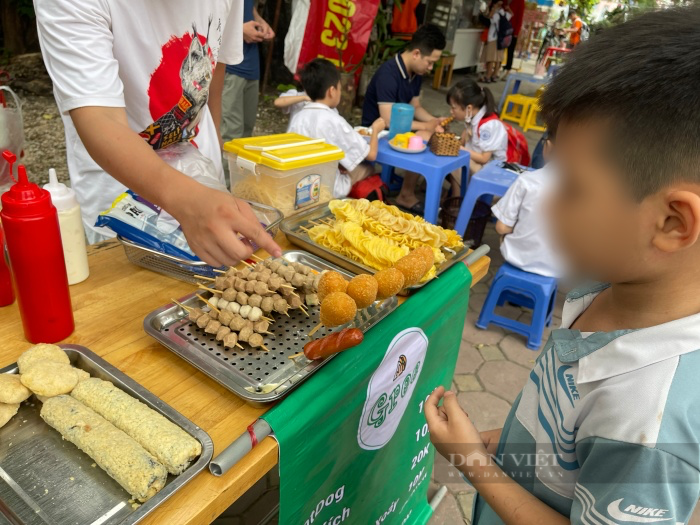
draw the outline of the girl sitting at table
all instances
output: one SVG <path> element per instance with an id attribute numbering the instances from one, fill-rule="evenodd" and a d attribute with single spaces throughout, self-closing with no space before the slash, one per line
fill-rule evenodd
<path id="1" fill-rule="evenodd" d="M 508 141 L 508 136 L 505 126 L 500 120 L 496 111 L 496 104 L 489 88 L 479 86 L 475 80 L 467 79 L 457 83 L 449 90 L 446 98 L 451 110 L 451 115 L 457 120 L 464 120 L 466 128 L 462 136 L 463 150 L 470 153 L 470 174 L 476 173 L 488 162 L 492 160 L 506 161 Z"/>

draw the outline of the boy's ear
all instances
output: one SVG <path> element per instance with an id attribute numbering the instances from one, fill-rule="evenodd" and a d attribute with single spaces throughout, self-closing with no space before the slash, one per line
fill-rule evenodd
<path id="1" fill-rule="evenodd" d="M 700 233 L 700 195 L 692 191 L 684 190 L 677 190 L 666 194 L 663 198 L 664 213 L 657 222 L 656 232 L 652 240 L 652 244 L 661 251 L 670 253 L 690 247 L 697 243 Z"/>

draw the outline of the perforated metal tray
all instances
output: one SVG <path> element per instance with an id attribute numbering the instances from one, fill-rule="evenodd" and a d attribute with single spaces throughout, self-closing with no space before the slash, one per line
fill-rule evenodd
<path id="1" fill-rule="evenodd" d="M 202 455 L 184 472 L 178 476 L 169 475 L 165 487 L 147 502 L 137 508 L 132 508 L 129 494 L 101 469 L 95 466 L 93 460 L 45 423 L 40 416 L 41 403 L 32 397 L 21 405 L 18 413 L 0 431 L 0 524 L 40 525 L 131 525 L 140 521 L 207 466 L 213 454 L 213 443 L 208 434 L 136 382 L 86 348 L 78 345 L 61 345 L 68 355 L 73 365 L 88 372 L 93 376 L 109 381 L 133 397 L 141 401 L 180 427 L 202 444 Z M 16 364 L 0 369 L 0 373 L 14 374 L 18 373 Z"/>
<path id="2" fill-rule="evenodd" d="M 327 218 L 334 219 L 334 216 L 328 207 L 328 203 L 324 203 L 286 218 L 280 223 L 280 229 L 293 244 L 356 274 L 364 273 L 375 274 L 378 270 L 314 242 L 303 228 L 309 229 L 316 225 L 315 223 Z M 440 275 L 457 263 L 464 260 L 471 249 L 466 244 L 461 250 L 457 251 L 446 248 L 441 249 L 447 258 L 437 269 L 436 276 Z M 426 285 L 430 281 L 426 281 L 409 287 L 403 291 L 401 295 L 406 295 L 406 292 L 412 293 Z"/>
<path id="3" fill-rule="evenodd" d="M 249 402 L 263 404 L 279 399 L 325 364 L 332 356 L 324 360 L 310 361 L 302 355 L 294 359 L 288 357 L 303 351 L 304 343 L 352 325 L 366 332 L 397 307 L 399 301 L 394 297 L 359 312 L 353 323 L 332 329 L 320 328 L 311 339 L 307 334 L 319 324 L 319 307 L 310 307 L 308 317 L 299 310 L 289 310 L 289 317 L 277 314 L 269 330 L 274 334 L 265 336 L 265 344 L 270 350 L 253 349 L 243 342 L 244 349 L 227 349 L 212 336 L 205 333 L 187 319 L 187 312 L 177 305 L 170 304 L 160 308 L 148 315 L 144 321 L 145 331 L 166 347 L 228 389 Z M 305 251 L 285 251 L 284 258 L 290 261 L 300 262 L 318 271 L 335 270 L 350 278 L 354 275 Z M 186 306 L 203 307 L 195 292 L 178 300 Z"/>

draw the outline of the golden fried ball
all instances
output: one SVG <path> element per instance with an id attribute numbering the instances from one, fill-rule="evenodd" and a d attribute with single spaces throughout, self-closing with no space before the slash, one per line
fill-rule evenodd
<path id="1" fill-rule="evenodd" d="M 325 297 L 334 292 L 345 292 L 347 288 L 348 283 L 342 275 L 335 271 L 328 271 L 321 276 L 318 287 L 318 297 L 320 301 L 323 301 Z"/>
<path id="2" fill-rule="evenodd" d="M 377 272 L 374 277 L 377 282 L 378 286 L 377 296 L 376 299 L 381 300 L 391 297 L 399 293 L 404 287 L 405 278 L 402 272 L 395 268 L 391 268 Z"/>
<path id="3" fill-rule="evenodd" d="M 405 280 L 404 287 L 411 286 L 419 282 L 426 273 L 428 273 L 434 262 L 434 255 L 432 249 L 428 247 L 421 247 L 415 249 L 407 255 L 398 260 L 394 266 L 403 273 Z"/>
<path id="4" fill-rule="evenodd" d="M 322 324 L 328 327 L 340 326 L 349 322 L 355 318 L 357 311 L 357 307 L 355 301 L 347 294 L 343 292 L 332 292 L 326 296 L 321 303 L 320 314 L 320 319 Z"/>
<path id="5" fill-rule="evenodd" d="M 363 309 L 368 307 L 376 300 L 378 288 L 378 284 L 376 280 L 373 276 L 366 274 L 362 274 L 354 277 L 348 284 L 346 292 L 355 302 L 358 309 Z"/>

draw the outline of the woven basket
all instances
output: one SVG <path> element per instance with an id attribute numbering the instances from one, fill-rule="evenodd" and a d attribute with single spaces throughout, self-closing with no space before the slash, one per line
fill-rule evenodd
<path id="1" fill-rule="evenodd" d="M 459 153 L 461 144 L 459 139 L 456 135 L 449 133 L 434 133 L 428 143 L 431 151 L 435 154 L 441 156 L 457 156 Z"/>

